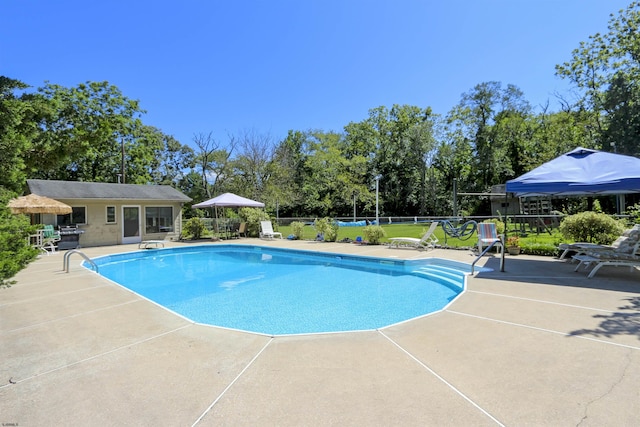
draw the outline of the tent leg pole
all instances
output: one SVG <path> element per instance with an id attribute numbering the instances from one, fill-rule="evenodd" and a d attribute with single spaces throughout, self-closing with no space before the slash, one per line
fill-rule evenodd
<path id="1" fill-rule="evenodd" d="M 502 238 L 500 268 L 500 272 L 505 272 L 505 247 L 507 238 L 508 230 L 508 199 L 505 185 L 505 211 L 504 230 L 504 234 Z"/>

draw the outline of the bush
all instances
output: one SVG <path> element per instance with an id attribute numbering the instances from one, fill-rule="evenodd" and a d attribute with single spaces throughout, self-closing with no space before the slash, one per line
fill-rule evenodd
<path id="1" fill-rule="evenodd" d="M 14 194 L 0 188 L 0 287 L 8 287 L 15 282 L 11 278 L 37 257 L 39 251 L 31 246 L 28 240 L 29 235 L 35 232 L 35 227 L 29 225 L 29 218 L 25 215 L 13 215 L 7 207 L 6 202 L 12 198 Z"/>
<path id="2" fill-rule="evenodd" d="M 575 242 L 585 242 L 601 244 L 609 244 L 622 234 L 625 228 L 624 222 L 615 219 L 605 214 L 593 212 L 582 212 L 565 218 L 560 225 L 559 230 L 566 239 Z"/>
<path id="3" fill-rule="evenodd" d="M 368 225 L 363 228 L 363 233 L 368 243 L 376 245 L 380 243 L 381 239 L 386 236 L 386 233 L 382 227 L 377 225 Z"/>
<path id="4" fill-rule="evenodd" d="M 303 238 L 305 224 L 299 221 L 295 221 L 290 224 L 292 230 L 293 236 L 294 234 L 295 239 L 300 240 Z"/>
<path id="5" fill-rule="evenodd" d="M 270 220 L 269 215 L 262 209 L 245 207 L 238 210 L 238 214 L 242 221 L 246 223 L 246 228 L 247 236 L 254 237 L 258 237 L 260 232 L 260 222 L 263 221 Z M 278 231 L 277 224 L 274 224 L 274 231 Z"/>
<path id="6" fill-rule="evenodd" d="M 323 236 L 323 240 L 329 242 L 334 242 L 337 240 L 339 229 L 339 224 L 335 220 L 326 217 L 321 219 L 317 219 L 314 224 L 316 231 Z"/>
<path id="7" fill-rule="evenodd" d="M 634 223 L 640 223 L 640 204 L 635 204 L 635 205 L 628 207 L 627 206 L 626 214 L 630 216 L 630 220 Z"/>
<path id="8" fill-rule="evenodd" d="M 205 230 L 205 225 L 203 219 L 196 217 L 188 219 L 184 226 L 183 230 L 191 239 L 196 240 L 201 238 Z"/>
<path id="9" fill-rule="evenodd" d="M 521 253 L 530 255 L 551 256 L 558 256 L 558 250 L 557 245 L 552 244 L 548 243 L 524 242 L 521 241 L 520 245 L 521 249 Z"/>

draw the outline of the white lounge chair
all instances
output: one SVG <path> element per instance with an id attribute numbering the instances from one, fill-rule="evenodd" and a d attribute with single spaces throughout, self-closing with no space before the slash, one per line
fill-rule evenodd
<path id="1" fill-rule="evenodd" d="M 631 271 L 635 268 L 640 268 L 640 256 L 620 253 L 612 250 L 608 252 L 604 251 L 574 256 L 574 259 L 579 261 L 578 265 L 574 271 L 578 271 L 583 264 L 587 268 L 593 264 L 593 268 L 587 277 L 591 278 L 598 272 L 601 267 L 608 266 L 629 266 Z"/>
<path id="2" fill-rule="evenodd" d="M 574 255 L 573 259 L 578 261 L 578 264 L 574 271 L 578 271 L 583 264 L 587 268 L 592 265 L 594 266 L 587 278 L 592 278 L 599 270 L 602 266 L 628 266 L 632 270 L 636 267 L 640 267 L 640 256 L 636 255 L 640 247 L 640 225 L 636 225 L 631 230 L 626 239 L 622 240 L 616 248 L 601 248 L 597 250 L 586 250 L 585 252 Z"/>
<path id="3" fill-rule="evenodd" d="M 435 248 L 435 244 L 438 242 L 438 238 L 433 234 L 435 230 L 439 224 L 439 222 L 435 221 L 431 223 L 431 224 L 427 232 L 420 239 L 416 238 L 408 237 L 404 237 L 390 238 L 390 248 L 409 247 L 419 249 L 431 249 Z"/>
<path id="4" fill-rule="evenodd" d="M 282 239 L 282 233 L 278 232 L 274 232 L 272 224 L 270 221 L 261 221 L 261 225 L 260 238 L 264 239 L 268 239 L 270 240 L 278 236 Z"/>
<path id="5" fill-rule="evenodd" d="M 561 260 L 566 258 L 570 253 L 575 252 L 573 255 L 583 255 L 589 252 L 603 251 L 618 250 L 622 244 L 622 246 L 624 251 L 624 247 L 630 245 L 635 245 L 640 238 L 640 225 L 636 225 L 632 228 L 628 229 L 610 245 L 602 245 L 593 243 L 583 242 L 568 243 L 560 244 L 558 248 L 563 251 L 559 258 Z M 639 255 L 636 248 L 634 254 Z"/>

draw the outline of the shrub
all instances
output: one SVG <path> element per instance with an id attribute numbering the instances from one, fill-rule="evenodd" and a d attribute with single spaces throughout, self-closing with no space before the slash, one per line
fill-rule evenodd
<path id="1" fill-rule="evenodd" d="M 636 204 L 632 206 L 626 208 L 626 214 L 630 216 L 630 218 L 631 222 L 636 223 L 640 223 L 640 204 Z"/>
<path id="2" fill-rule="evenodd" d="M 318 233 L 323 235 L 324 241 L 330 242 L 334 242 L 337 240 L 339 229 L 338 222 L 330 218 L 326 217 L 321 219 L 317 219 L 314 224 L 315 228 Z"/>
<path id="3" fill-rule="evenodd" d="M 292 230 L 293 236 L 294 234 L 295 239 L 300 240 L 303 238 L 305 224 L 299 221 L 295 221 L 290 224 Z"/>
<path id="4" fill-rule="evenodd" d="M 387 235 L 384 230 L 381 226 L 375 225 L 368 225 L 363 228 L 363 233 L 368 243 L 376 245 L 380 243 L 381 239 Z"/>
<path id="5" fill-rule="evenodd" d="M 184 231 L 191 239 L 196 240 L 201 238 L 205 230 L 205 225 L 203 219 L 196 217 L 188 219 L 183 228 Z"/>
<path id="6" fill-rule="evenodd" d="M 240 211 L 238 213 L 242 221 L 246 223 L 246 227 L 247 235 L 253 237 L 258 237 L 260 232 L 260 222 L 263 221 L 270 220 L 268 214 L 264 210 L 257 208 L 253 208 L 245 207 L 238 210 Z M 277 224 L 274 227 L 274 231 L 278 231 Z"/>
<path id="7" fill-rule="evenodd" d="M 37 257 L 39 251 L 31 246 L 28 240 L 29 235 L 35 232 L 35 227 L 29 225 L 29 218 L 25 215 L 13 215 L 6 206 L 6 202 L 13 197 L 14 194 L 0 188 L 0 287 L 8 287 L 15 282 L 11 278 L 33 260 Z"/>
<path id="8" fill-rule="evenodd" d="M 551 256 L 558 256 L 558 250 L 557 245 L 552 244 L 548 243 L 524 242 L 520 244 L 521 249 L 521 253 L 530 255 Z"/>
<path id="9" fill-rule="evenodd" d="M 625 227 L 622 221 L 616 220 L 608 215 L 594 212 L 582 212 L 565 218 L 560 225 L 559 230 L 565 238 L 571 241 L 582 242 L 587 242 L 601 244 L 609 244 L 622 234 Z"/>

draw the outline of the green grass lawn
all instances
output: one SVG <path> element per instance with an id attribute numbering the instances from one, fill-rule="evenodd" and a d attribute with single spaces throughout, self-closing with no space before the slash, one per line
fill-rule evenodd
<path id="1" fill-rule="evenodd" d="M 525 253 L 534 253 L 544 255 L 555 255 L 558 244 L 562 242 L 562 238 L 557 231 L 551 235 L 547 233 L 539 233 L 541 234 L 530 233 L 526 236 L 520 236 L 520 245 Z M 429 223 L 420 223 L 418 224 L 401 224 L 381 225 L 387 235 L 381 241 L 383 244 L 389 241 L 389 238 L 396 237 L 411 237 L 420 238 L 428 230 Z M 463 239 L 455 238 L 445 235 L 444 230 L 439 226 L 435 231 L 435 235 L 438 239 L 440 245 L 456 248 L 461 247 L 474 247 L 477 243 L 477 235 L 475 232 L 467 238 Z M 337 241 L 347 238 L 354 240 L 361 235 L 364 239 L 363 227 L 341 227 L 339 228 Z M 303 239 L 306 240 L 314 240 L 317 233 L 313 226 L 305 225 Z M 281 226 L 277 229 L 282 233 L 285 238 L 293 232 L 290 226 Z"/>

